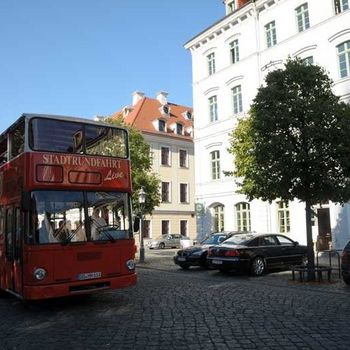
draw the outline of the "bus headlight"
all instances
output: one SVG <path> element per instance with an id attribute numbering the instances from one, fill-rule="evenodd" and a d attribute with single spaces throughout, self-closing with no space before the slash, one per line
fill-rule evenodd
<path id="1" fill-rule="evenodd" d="M 130 270 L 134 270 L 135 268 L 135 264 L 134 260 L 128 260 L 126 263 L 127 268 Z"/>
<path id="2" fill-rule="evenodd" d="M 38 280 L 40 281 L 44 279 L 45 278 L 47 273 L 45 269 L 41 268 L 36 268 L 34 271 L 34 277 Z"/>

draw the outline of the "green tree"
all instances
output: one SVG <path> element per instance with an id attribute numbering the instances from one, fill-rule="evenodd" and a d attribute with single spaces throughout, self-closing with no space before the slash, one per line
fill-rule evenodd
<path id="1" fill-rule="evenodd" d="M 308 252 L 308 279 L 314 281 L 314 256 L 312 240 L 312 206 L 329 200 L 340 203 L 347 202 L 350 198 L 350 107 L 333 94 L 331 80 L 323 69 L 317 65 L 306 66 L 302 61 L 289 59 L 286 63 L 284 69 L 271 72 L 266 76 L 266 85 L 260 88 L 254 100 L 248 118 L 240 120 L 236 129 L 232 132 L 229 152 L 234 155 L 235 168 L 233 172 L 242 193 L 246 194 L 249 199 L 258 198 L 269 201 L 277 199 L 288 200 L 298 199 L 305 203 L 306 217 L 306 229 Z"/>
<path id="2" fill-rule="evenodd" d="M 144 213 L 151 214 L 154 208 L 160 204 L 160 196 L 159 189 L 160 181 L 157 175 L 152 172 L 152 161 L 150 153 L 150 146 L 145 141 L 140 131 L 133 127 L 124 123 L 123 117 L 121 116 L 116 118 L 107 118 L 105 122 L 112 124 L 125 127 L 129 132 L 129 143 L 131 163 L 131 172 L 133 193 L 132 196 L 132 203 L 135 213 L 139 211 L 138 195 L 142 185 L 147 195 L 145 204 Z"/>

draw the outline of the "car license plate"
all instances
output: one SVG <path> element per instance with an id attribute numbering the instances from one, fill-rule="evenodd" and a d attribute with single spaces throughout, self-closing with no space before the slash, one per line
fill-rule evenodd
<path id="1" fill-rule="evenodd" d="M 99 278 L 102 276 L 101 272 L 91 272 L 89 273 L 82 273 L 77 276 L 77 279 L 80 280 L 85 280 Z"/>
<path id="2" fill-rule="evenodd" d="M 178 257 L 178 261 L 184 262 L 185 260 L 186 262 L 186 258 L 182 257 Z"/>
<path id="3" fill-rule="evenodd" d="M 216 265 L 221 265 L 223 263 L 222 260 L 212 260 L 212 263 Z"/>

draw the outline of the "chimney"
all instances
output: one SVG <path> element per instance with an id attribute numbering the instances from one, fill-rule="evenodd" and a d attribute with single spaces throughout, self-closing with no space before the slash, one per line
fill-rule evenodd
<path id="1" fill-rule="evenodd" d="M 225 0 L 222 2 L 224 2 L 226 10 L 226 15 L 227 15 L 237 10 L 243 6 L 251 0 Z"/>
<path id="2" fill-rule="evenodd" d="M 132 106 L 134 106 L 146 95 L 143 92 L 135 91 L 132 95 Z"/>
<path id="3" fill-rule="evenodd" d="M 162 105 L 166 105 L 168 102 L 167 98 L 168 94 L 169 93 L 161 91 L 157 93 L 156 98 L 161 104 Z"/>

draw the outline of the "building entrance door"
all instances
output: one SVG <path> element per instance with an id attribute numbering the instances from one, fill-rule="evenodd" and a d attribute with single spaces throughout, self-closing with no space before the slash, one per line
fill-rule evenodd
<path id="1" fill-rule="evenodd" d="M 332 240 L 331 234 L 330 215 L 330 213 L 329 208 L 321 208 L 317 210 L 318 224 L 317 250 L 320 251 L 328 250 L 329 248 L 329 244 Z"/>

